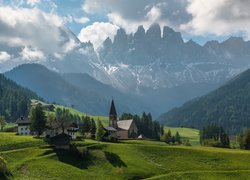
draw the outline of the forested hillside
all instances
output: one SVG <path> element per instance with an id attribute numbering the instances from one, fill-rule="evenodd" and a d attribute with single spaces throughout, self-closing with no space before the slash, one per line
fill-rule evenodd
<path id="1" fill-rule="evenodd" d="M 173 126 L 183 126 L 199 128 L 206 126 L 210 124 L 216 124 L 221 126 L 231 133 L 237 133 L 246 127 L 250 127 L 250 70 L 247 70 L 227 83 L 227 84 L 205 96 L 193 100 L 188 102 L 181 107 L 180 108 L 176 108 L 161 116 L 158 120 L 168 125 Z"/>
<path id="2" fill-rule="evenodd" d="M 38 96 L 34 93 L 33 92 L 18 85 L 14 82 L 6 78 L 4 75 L 0 74 L 0 115 L 1 115 L 5 116 L 6 120 L 14 122 L 18 117 L 22 115 L 24 116 L 28 114 L 28 109 L 30 102 L 31 98 L 38 98 Z"/>

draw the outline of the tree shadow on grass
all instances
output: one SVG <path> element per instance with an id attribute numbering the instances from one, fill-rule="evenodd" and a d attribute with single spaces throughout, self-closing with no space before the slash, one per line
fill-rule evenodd
<path id="1" fill-rule="evenodd" d="M 104 153 L 106 158 L 109 162 L 111 164 L 115 167 L 120 167 L 124 166 L 122 167 L 127 167 L 127 166 L 121 159 L 118 155 L 111 152 L 109 152 L 105 151 Z"/>
<path id="2" fill-rule="evenodd" d="M 58 158 L 58 160 L 62 162 L 73 166 L 80 169 L 88 169 L 88 166 L 92 163 L 91 158 L 92 157 L 87 157 L 83 158 L 76 154 L 68 150 L 59 149 L 55 149 L 54 151 L 56 154 Z"/>

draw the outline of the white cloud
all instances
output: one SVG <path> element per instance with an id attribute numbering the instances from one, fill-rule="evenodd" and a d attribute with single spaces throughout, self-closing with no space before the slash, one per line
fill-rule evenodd
<path id="1" fill-rule="evenodd" d="M 45 59 L 44 53 L 41 51 L 37 49 L 26 47 L 25 47 L 20 54 L 23 60 L 34 61 L 39 61 Z"/>
<path id="2" fill-rule="evenodd" d="M 113 38 L 119 28 L 119 27 L 110 23 L 98 22 L 93 23 L 93 24 L 82 29 L 78 36 L 78 37 L 82 42 L 86 42 L 91 41 L 93 44 L 95 48 L 95 49 L 99 47 L 104 40 L 108 37 Z"/>
<path id="3" fill-rule="evenodd" d="M 81 24 L 84 24 L 90 21 L 90 19 L 86 17 L 82 17 L 78 18 L 74 18 L 74 21 Z"/>
<path id="4" fill-rule="evenodd" d="M 84 24 L 90 21 L 91 20 L 87 17 L 73 17 L 72 15 L 68 15 L 64 17 L 63 18 L 64 23 L 75 23 Z"/>
<path id="5" fill-rule="evenodd" d="M 85 0 L 82 8 L 86 13 L 93 14 L 99 14 L 106 15 L 109 19 L 110 23 L 121 27 L 125 29 L 129 33 L 135 31 L 139 25 L 143 25 L 147 28 L 154 23 L 158 23 L 162 25 L 167 25 L 172 27 L 178 29 L 180 25 L 189 21 L 191 17 L 187 12 L 186 9 L 187 4 L 187 0 L 180 0 L 176 1 L 168 0 L 139 0 L 133 1 L 133 4 L 131 6 L 131 1 L 119 0 Z"/>
<path id="6" fill-rule="evenodd" d="M 51 53 L 56 51 L 60 51 L 60 45 L 64 40 L 61 34 L 61 27 L 63 26 L 63 22 L 59 16 L 49 13 L 45 13 L 36 8 L 29 9 L 27 8 L 17 8 L 6 6 L 0 6 L 0 43 L 5 43 L 9 46 L 32 47 L 37 48 L 46 53 Z"/>
<path id="7" fill-rule="evenodd" d="M 94 14 L 100 10 L 102 9 L 101 6 L 101 5 L 100 1 L 96 0 L 98 1 L 94 0 L 86 0 L 83 5 L 82 8 L 85 12 L 90 14 Z"/>
<path id="8" fill-rule="evenodd" d="M 10 56 L 7 52 L 4 51 L 1 51 L 0 54 L 0 62 L 4 62 L 10 59 L 11 58 L 11 54 Z"/>
<path id="9" fill-rule="evenodd" d="M 244 0 L 235 1 L 235 0 L 188 0 L 189 4 L 187 8 L 188 13 L 190 13 L 193 17 L 191 21 L 182 25 L 181 28 L 186 31 L 188 31 L 193 34 L 198 35 L 214 34 L 219 36 L 222 35 L 227 35 L 235 33 L 243 32 L 250 38 L 250 13 L 249 9 L 250 5 L 250 1 Z"/>
<path id="10" fill-rule="evenodd" d="M 37 4 L 38 4 L 42 2 L 39 0 L 27 0 L 27 4 L 31 5 L 32 6 L 33 6 Z"/>
<path id="11" fill-rule="evenodd" d="M 153 6 L 149 12 L 148 11 L 147 16 L 149 20 L 149 21 L 154 22 L 156 22 L 161 16 L 161 9 L 157 7 Z"/>
<path id="12" fill-rule="evenodd" d="M 78 44 L 74 39 L 70 39 L 67 43 L 64 44 L 64 52 L 67 53 L 71 51 L 78 46 Z"/>

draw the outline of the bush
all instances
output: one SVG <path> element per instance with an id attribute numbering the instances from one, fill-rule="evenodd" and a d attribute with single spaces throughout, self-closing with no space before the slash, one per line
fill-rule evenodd
<path id="1" fill-rule="evenodd" d="M 213 139 L 206 139 L 205 141 L 204 139 L 203 145 L 206 146 L 216 147 L 223 148 L 228 147 L 224 145 L 219 141 L 217 141 Z"/>
<path id="2" fill-rule="evenodd" d="M 80 141 L 84 139 L 84 137 L 79 135 L 77 136 L 76 137 L 76 141 Z"/>
<path id="3" fill-rule="evenodd" d="M 4 132 L 17 132 L 17 126 L 12 126 L 14 127 L 9 127 L 4 129 Z"/>
<path id="4" fill-rule="evenodd" d="M 239 140 L 240 148 L 243 149 L 250 150 L 250 129 L 245 129 L 243 133 L 239 136 Z"/>
<path id="5" fill-rule="evenodd" d="M 1 157 L 0 158 L 0 179 L 5 177 L 10 174 L 10 173 L 7 167 L 5 160 Z"/>
<path id="6" fill-rule="evenodd" d="M 183 145 L 188 146 L 192 146 L 188 139 L 183 141 Z"/>
<path id="7" fill-rule="evenodd" d="M 91 139 L 91 133 L 84 133 L 84 138 L 87 139 Z"/>
<path id="8" fill-rule="evenodd" d="M 111 142 L 118 142 L 118 137 L 114 135 L 109 135 L 108 137 L 108 141 Z"/>

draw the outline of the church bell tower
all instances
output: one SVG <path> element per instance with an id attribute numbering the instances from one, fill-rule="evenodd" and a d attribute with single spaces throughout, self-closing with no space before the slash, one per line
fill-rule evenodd
<path id="1" fill-rule="evenodd" d="M 112 99 L 110 110 L 109 117 L 109 127 L 112 127 L 116 129 L 118 128 L 117 121 L 117 116 L 116 109 L 114 104 L 114 100 Z"/>

